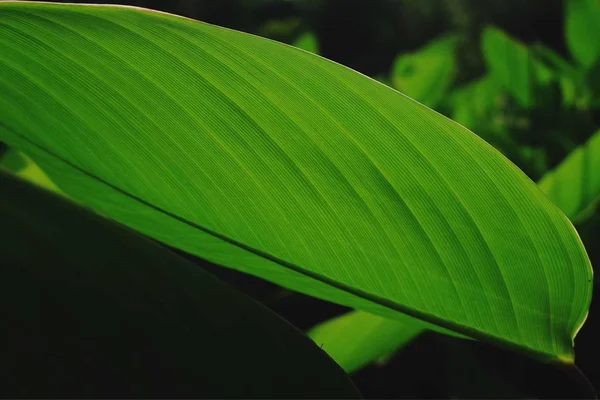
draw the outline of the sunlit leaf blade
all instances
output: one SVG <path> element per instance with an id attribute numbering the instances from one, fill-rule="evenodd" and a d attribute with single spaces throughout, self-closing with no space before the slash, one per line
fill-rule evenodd
<path id="1" fill-rule="evenodd" d="M 408 343 L 424 330 L 423 325 L 417 323 L 412 319 L 407 318 L 406 321 L 392 320 L 360 311 L 353 311 L 318 325 L 309 331 L 308 335 L 332 357 L 346 372 L 350 373 L 382 357 L 387 356 L 398 348 Z"/>
<path id="2" fill-rule="evenodd" d="M 489 145 L 459 125 L 387 87 L 346 68 L 296 48 L 257 37 L 161 13 L 122 7 L 0 2 L 0 139 L 26 152 L 71 197 L 151 237 L 214 262 L 262 277 L 294 290 L 390 318 L 401 318 L 399 312 L 468 335 L 552 358 L 572 360 L 572 339 L 586 317 L 591 294 L 591 264 L 571 223 L 525 175 Z"/>
<path id="3" fill-rule="evenodd" d="M 551 70 L 534 58 L 526 46 L 512 38 L 505 33 L 493 27 L 487 27 L 482 34 L 482 52 L 490 73 L 515 99 L 522 107 L 532 107 L 536 102 L 536 90 L 550 81 L 553 77 Z"/>
<path id="4" fill-rule="evenodd" d="M 455 56 L 457 41 L 457 36 L 447 36 L 432 41 L 424 47 L 413 53 L 399 55 L 395 61 L 393 66 L 391 80 L 393 86 L 401 92 L 426 105 L 432 107 L 436 106 L 442 99 L 454 81 L 456 70 Z"/>
<path id="5" fill-rule="evenodd" d="M 299 36 L 293 44 L 294 46 L 307 51 L 317 54 L 319 53 L 319 43 L 317 38 L 314 33 L 310 32 L 304 32 Z"/>
<path id="6" fill-rule="evenodd" d="M 591 67 L 600 57 L 600 1 L 596 0 L 566 0 L 565 38 L 569 49 L 575 60 L 585 67 Z"/>
<path id="7" fill-rule="evenodd" d="M 559 165 L 540 180 L 539 186 L 565 214 L 575 222 L 587 217 L 600 199 L 600 130 L 591 137 L 588 142 L 575 150 Z"/>
<path id="8" fill-rule="evenodd" d="M 97 216 L 82 208 L 0 171 L 0 217 L 1 221 L 0 314 L 2 321 L 0 348 L 3 365 L 0 376 L 0 393 L 5 397 L 136 397 L 245 398 L 335 398 L 357 397 L 354 387 L 342 371 L 304 335 L 276 315 L 199 268 L 133 232 Z"/>

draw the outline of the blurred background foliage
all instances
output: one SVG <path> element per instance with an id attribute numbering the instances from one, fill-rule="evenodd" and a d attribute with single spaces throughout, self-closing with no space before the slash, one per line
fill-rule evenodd
<path id="1" fill-rule="evenodd" d="M 502 152 L 553 197 L 576 224 L 595 267 L 600 266 L 600 215 L 597 211 L 600 186 L 600 3 L 596 0 L 154 0 L 123 1 L 108 2 L 153 8 L 186 16 L 294 45 L 345 65 L 392 87 L 466 126 Z M 563 398 L 590 397 L 578 372 L 544 364 L 487 345 L 425 332 L 394 354 L 357 370 L 351 375 L 366 398 Z M 347 312 L 345 308 L 283 290 L 263 281 L 186 256 L 258 299 L 302 329 L 308 329 L 321 322 Z M 577 364 L 596 388 L 600 388 L 598 339 L 600 335 L 600 304 L 595 295 L 589 319 L 576 340 Z M 388 346 L 386 337 L 373 333 L 359 340 Z M 549 173 L 571 154 L 570 158 L 555 172 Z"/>

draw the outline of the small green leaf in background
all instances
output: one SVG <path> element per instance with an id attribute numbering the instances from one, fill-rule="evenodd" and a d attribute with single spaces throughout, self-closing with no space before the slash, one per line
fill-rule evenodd
<path id="1" fill-rule="evenodd" d="M 503 91 L 498 81 L 489 76 L 485 76 L 477 80 L 455 90 L 452 94 L 452 119 L 470 129 L 477 131 L 477 127 L 484 122 L 489 122 L 487 120 L 489 111 L 497 104 Z"/>
<path id="2" fill-rule="evenodd" d="M 302 333 L 270 311 L 202 270 L 134 232 L 97 216 L 74 204 L 0 171 L 0 223 L 2 264 L 0 268 L 0 351 L 2 358 L 0 369 L 0 395 L 4 398 L 42 397 L 77 398 L 89 397 L 286 398 L 355 398 L 359 396 L 345 373 Z"/>
<path id="3" fill-rule="evenodd" d="M 574 59 L 584 67 L 589 68 L 600 58 L 600 1 L 596 0 L 566 0 L 565 40 Z"/>
<path id="4" fill-rule="evenodd" d="M 568 107 L 573 106 L 586 106 L 588 93 L 588 89 L 585 83 L 584 71 L 582 71 L 576 66 L 572 65 L 555 51 L 537 42 L 531 49 L 534 57 L 547 64 L 552 70 L 557 79 L 561 89 L 562 99 L 563 104 Z"/>
<path id="5" fill-rule="evenodd" d="M 319 54 L 319 43 L 317 38 L 314 33 L 310 32 L 305 32 L 300 35 L 292 45 L 301 49 L 311 52 L 315 54 Z"/>
<path id="6" fill-rule="evenodd" d="M 542 63 L 536 60 L 528 48 L 505 33 L 494 27 L 486 27 L 482 35 L 482 52 L 490 73 L 517 101 L 521 106 L 526 108 L 533 107 L 537 102 L 536 93 L 538 88 L 550 82 L 553 78 L 552 71 Z"/>
<path id="7" fill-rule="evenodd" d="M 488 144 L 458 124 L 403 95 L 345 67 L 287 45 L 163 13 L 127 7 L 3 1 L 0 5 L 0 139 L 31 157 L 67 196 L 159 241 L 221 265 L 247 272 L 300 292 L 393 319 L 406 319 L 405 314 L 442 328 L 546 358 L 573 362 L 573 338 L 586 318 L 591 296 L 591 264 L 572 224 L 522 172 Z"/>
<path id="8" fill-rule="evenodd" d="M 353 311 L 343 315 L 324 322 L 311 329 L 308 334 L 316 344 L 324 349 L 348 374 L 382 357 L 387 356 L 399 348 L 406 345 L 420 333 L 424 331 L 423 325 L 408 317 L 405 321 L 387 319 L 361 311 Z"/>
<path id="9" fill-rule="evenodd" d="M 574 77 L 580 74 L 579 70 L 577 66 L 573 65 L 554 50 L 546 46 L 541 43 L 535 43 L 530 50 L 535 58 L 541 61 L 546 61 L 552 69 L 559 71 L 563 74 L 570 77 Z"/>
<path id="10" fill-rule="evenodd" d="M 412 53 L 399 55 L 395 61 L 392 68 L 391 82 L 393 87 L 408 96 L 430 107 L 437 106 L 453 83 L 456 75 L 456 63 L 455 56 L 458 40 L 457 36 L 446 36 L 433 40 L 421 49 Z"/>
<path id="11" fill-rule="evenodd" d="M 539 183 L 540 187 L 552 200 L 574 223 L 586 218 L 595 207 L 600 198 L 600 130 L 593 135 L 587 143 L 579 147 L 574 151 L 558 166 L 542 178 Z"/>

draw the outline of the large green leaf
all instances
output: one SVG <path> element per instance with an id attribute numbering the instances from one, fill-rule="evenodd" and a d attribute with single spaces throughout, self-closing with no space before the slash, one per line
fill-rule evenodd
<path id="1" fill-rule="evenodd" d="M 413 53 L 402 54 L 397 57 L 392 68 L 391 82 L 394 87 L 403 93 L 428 106 L 435 107 L 443 98 L 455 79 L 456 71 L 455 53 L 458 40 L 456 36 L 446 36 L 431 41 L 424 47 Z"/>
<path id="2" fill-rule="evenodd" d="M 585 67 L 591 67 L 600 57 L 600 1 L 596 0 L 566 0 L 565 38 L 570 51 L 575 60 Z"/>
<path id="3" fill-rule="evenodd" d="M 499 82 L 516 100 L 523 107 L 532 107 L 537 103 L 538 89 L 552 80 L 553 75 L 550 69 L 536 59 L 526 46 L 512 38 L 505 33 L 494 27 L 487 27 L 482 34 L 482 52 L 491 76 Z"/>
<path id="4" fill-rule="evenodd" d="M 540 187 L 552 200 L 573 222 L 577 222 L 587 217 L 600 199 L 600 131 L 597 131 L 587 143 L 579 147 L 574 151 L 557 167 L 542 178 L 539 183 Z"/>
<path id="5" fill-rule="evenodd" d="M 280 43 L 158 12 L 123 7 L 7 2 L 0 4 L 0 139 L 30 155 L 67 195 L 151 237 L 214 262 L 262 277 L 294 290 L 391 318 L 404 318 L 399 312 L 463 334 L 552 358 L 573 360 L 572 340 L 587 314 L 591 293 L 591 268 L 585 251 L 571 223 L 524 174 L 489 145 L 459 125 L 387 87 L 333 62 Z"/>
<path id="6" fill-rule="evenodd" d="M 0 383 L 2 397 L 99 397 L 306 398 L 357 397 L 356 390 L 342 370 L 303 334 L 269 310 L 200 269 L 138 234 L 97 216 L 82 208 L 0 171 L 0 220 L 2 264 L 0 268 L 0 315 L 2 322 L 0 349 L 2 360 Z"/>

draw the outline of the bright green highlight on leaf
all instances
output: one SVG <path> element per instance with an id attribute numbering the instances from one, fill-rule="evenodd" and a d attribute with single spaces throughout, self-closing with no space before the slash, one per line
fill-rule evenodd
<path id="1" fill-rule="evenodd" d="M 399 347 L 407 344 L 424 330 L 423 325 L 416 322 L 412 319 L 407 318 L 406 321 L 392 320 L 360 311 L 353 311 L 318 325 L 307 333 L 319 347 L 320 345 L 346 372 L 350 373 L 381 357 L 387 356 Z"/>
<path id="2" fill-rule="evenodd" d="M 591 67 L 596 61 L 600 60 L 600 1 L 596 0 L 566 0 L 565 38 L 570 51 L 576 61 L 586 68 Z"/>
<path id="3" fill-rule="evenodd" d="M 558 166 L 542 178 L 539 183 L 540 187 L 565 214 L 575 222 L 587 217 L 589 213 L 600 199 L 600 130 L 593 135 L 587 143 L 579 147 L 574 151 Z"/>
<path id="4" fill-rule="evenodd" d="M 10 149 L 8 152 L 0 157 L 0 169 L 4 169 L 11 172 L 25 180 L 31 182 L 48 190 L 58 193 L 61 191 L 58 188 L 40 168 L 27 156 L 17 151 Z"/>
<path id="5" fill-rule="evenodd" d="M 456 70 L 455 53 L 458 40 L 456 36 L 447 36 L 432 41 L 424 47 L 413 53 L 399 55 L 394 64 L 391 79 L 393 87 L 410 97 L 430 107 L 436 106 L 442 99 L 454 81 Z"/>
<path id="6" fill-rule="evenodd" d="M 2 264 L 0 268 L 0 318 L 11 323 L 3 324 L 0 348 L 4 363 L 11 366 L 0 375 L 2 393 L 7 394 L 27 380 L 36 386 L 31 393 L 44 393 L 49 397 L 146 397 L 269 398 L 358 398 L 358 393 L 344 372 L 299 331 L 260 304 L 233 289 L 206 272 L 147 239 L 53 194 L 48 193 L 0 170 L 0 220 Z"/>
<path id="7" fill-rule="evenodd" d="M 461 126 L 389 88 L 340 65 L 280 43 L 162 13 L 124 7 L 5 2 L 0 4 L 0 139 L 28 154 L 68 196 L 153 238 L 216 263 L 244 271 L 304 293 L 394 319 L 405 319 L 404 314 L 467 335 L 551 358 L 573 360 L 572 340 L 587 314 L 591 293 L 591 267 L 584 249 L 570 222 L 522 172 L 485 142 Z"/>

